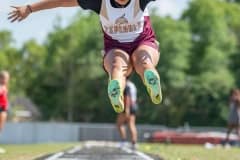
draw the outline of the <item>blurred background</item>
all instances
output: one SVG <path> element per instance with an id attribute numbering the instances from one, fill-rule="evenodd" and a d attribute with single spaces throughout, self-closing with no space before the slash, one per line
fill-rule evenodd
<path id="1" fill-rule="evenodd" d="M 102 67 L 102 59 L 101 52 L 103 48 L 101 28 L 96 14 L 76 8 L 60 9 L 35 13 L 21 23 L 10 24 L 7 19 L 7 15 L 10 5 L 28 4 L 34 2 L 28 0 L 12 1 L 1 1 L 0 10 L 0 68 L 9 70 L 11 76 L 9 121 L 6 130 L 17 127 L 16 122 L 38 122 L 41 128 L 44 124 L 39 122 L 64 123 L 60 128 L 68 122 L 80 122 L 84 124 L 95 123 L 114 123 L 116 116 L 107 97 L 107 76 Z M 138 95 L 140 110 L 138 114 L 137 123 L 145 126 L 149 124 L 176 128 L 180 126 L 188 126 L 225 127 L 227 122 L 229 95 L 231 88 L 240 87 L 240 0 L 161 0 L 150 6 L 152 21 L 157 37 L 160 43 L 161 59 L 158 66 L 161 76 L 164 98 L 163 104 L 156 106 L 152 104 L 139 77 L 133 74 L 132 78 L 138 89 Z M 20 143 L 31 142 L 23 139 Z M 13 142 L 13 138 L 5 142 Z M 23 123 L 28 126 L 33 123 Z"/>

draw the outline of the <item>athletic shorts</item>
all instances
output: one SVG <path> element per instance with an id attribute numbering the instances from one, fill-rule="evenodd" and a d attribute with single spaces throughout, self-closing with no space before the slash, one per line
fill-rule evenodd
<path id="1" fill-rule="evenodd" d="M 139 46 L 144 45 L 151 47 L 157 50 L 159 50 L 159 45 L 158 41 L 154 38 L 147 38 L 149 39 L 137 40 L 133 42 L 123 43 L 121 43 L 115 40 L 105 40 L 104 46 L 104 50 L 105 52 L 104 56 L 106 56 L 106 54 L 110 51 L 114 49 L 120 49 L 126 52 L 130 57 L 133 53 Z"/>
<path id="2" fill-rule="evenodd" d="M 7 111 L 6 107 L 4 107 L 0 106 L 0 113 L 3 112 L 7 112 Z"/>

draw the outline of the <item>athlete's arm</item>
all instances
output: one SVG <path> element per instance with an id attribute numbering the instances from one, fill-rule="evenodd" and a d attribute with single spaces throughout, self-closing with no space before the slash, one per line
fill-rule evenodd
<path id="1" fill-rule="evenodd" d="M 42 10 L 55 8 L 60 7 L 70 7 L 79 6 L 79 4 L 77 0 L 41 0 L 41 1 L 34 3 L 30 5 L 22 6 L 12 6 L 12 8 L 14 8 L 12 12 L 9 13 L 9 15 L 8 19 L 12 21 L 10 22 L 21 21 L 27 17 L 33 12 L 36 12 Z"/>
<path id="2" fill-rule="evenodd" d="M 77 0 L 43 0 L 37 3 L 32 4 L 31 7 L 33 12 L 39 11 L 41 10 L 54 8 L 61 7 L 71 7 L 78 6 L 78 4 Z"/>

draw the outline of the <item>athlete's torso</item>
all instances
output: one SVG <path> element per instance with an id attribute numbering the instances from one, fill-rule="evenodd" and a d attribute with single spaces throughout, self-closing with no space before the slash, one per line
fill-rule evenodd
<path id="1" fill-rule="evenodd" d="M 131 2 L 124 8 L 115 8 L 111 5 L 110 0 L 102 0 L 102 5 L 100 15 L 100 19 L 102 26 L 104 32 L 113 39 L 123 43 L 126 42 L 133 42 L 144 30 L 145 16 L 150 16 L 148 15 L 148 11 L 146 8 L 143 12 L 140 7 L 140 1 L 138 0 L 131 0 Z"/>

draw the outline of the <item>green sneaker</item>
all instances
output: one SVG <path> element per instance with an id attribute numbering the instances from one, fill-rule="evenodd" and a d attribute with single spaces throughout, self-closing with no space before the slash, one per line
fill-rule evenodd
<path id="1" fill-rule="evenodd" d="M 160 78 L 157 72 L 153 70 L 145 70 L 144 75 L 144 82 L 148 92 L 150 96 L 153 103 L 156 104 L 160 104 L 162 100 L 162 95 L 160 82 Z"/>
<path id="2" fill-rule="evenodd" d="M 120 113 L 122 113 L 124 110 L 123 93 L 123 89 L 119 86 L 121 86 L 119 81 L 117 80 L 110 80 L 108 86 L 108 95 L 110 99 L 110 101 L 115 111 L 115 112 Z"/>

